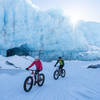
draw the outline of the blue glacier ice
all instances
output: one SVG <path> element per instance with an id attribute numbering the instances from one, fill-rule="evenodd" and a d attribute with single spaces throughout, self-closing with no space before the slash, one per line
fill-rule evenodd
<path id="1" fill-rule="evenodd" d="M 0 0 L 0 54 L 4 55 L 5 52 L 9 49 L 17 47 L 21 47 L 23 45 L 27 45 L 30 50 L 29 53 L 33 56 L 37 55 L 41 55 L 41 59 L 47 60 L 55 59 L 59 56 L 63 56 L 65 59 L 82 60 L 96 60 L 100 59 L 100 38 L 99 40 L 100 34 L 100 23 L 92 22 L 87 22 L 81 21 L 77 24 L 75 28 L 73 28 L 73 26 L 70 21 L 70 18 L 64 16 L 62 10 L 52 9 L 46 11 L 42 11 L 39 9 L 35 7 L 34 7 L 27 2 L 27 0 Z"/>

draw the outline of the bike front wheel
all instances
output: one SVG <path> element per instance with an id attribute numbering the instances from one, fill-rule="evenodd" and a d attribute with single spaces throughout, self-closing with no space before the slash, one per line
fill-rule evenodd
<path id="1" fill-rule="evenodd" d="M 60 71 L 56 70 L 53 75 L 53 76 L 56 81 L 59 77 L 59 72 Z"/>
<path id="2" fill-rule="evenodd" d="M 66 74 L 66 73 L 65 69 L 62 69 L 61 72 L 61 77 L 63 77 L 64 78 Z"/>
<path id="3" fill-rule="evenodd" d="M 44 84 L 45 78 L 44 74 L 39 74 L 38 84 L 37 82 L 38 86 L 42 86 Z"/>
<path id="4" fill-rule="evenodd" d="M 24 82 L 24 89 L 27 93 L 28 92 L 32 89 L 33 83 L 33 77 L 32 76 L 28 76 Z"/>

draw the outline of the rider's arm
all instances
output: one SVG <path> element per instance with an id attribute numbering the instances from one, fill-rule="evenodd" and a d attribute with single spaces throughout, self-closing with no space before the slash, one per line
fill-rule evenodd
<path id="1" fill-rule="evenodd" d="M 58 59 L 55 65 L 56 66 L 58 64 L 59 60 Z"/>
<path id="2" fill-rule="evenodd" d="M 32 67 L 35 63 L 35 60 L 28 68 L 28 69 Z"/>

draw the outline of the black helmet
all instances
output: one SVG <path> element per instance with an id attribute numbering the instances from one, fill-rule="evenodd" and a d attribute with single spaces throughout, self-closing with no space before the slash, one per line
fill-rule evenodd
<path id="1" fill-rule="evenodd" d="M 62 57 L 59 57 L 59 59 L 62 59 Z"/>

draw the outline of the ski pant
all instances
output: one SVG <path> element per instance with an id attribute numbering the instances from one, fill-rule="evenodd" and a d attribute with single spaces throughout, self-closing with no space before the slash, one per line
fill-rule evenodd
<path id="1" fill-rule="evenodd" d="M 35 72 L 35 74 L 40 74 L 38 73 L 42 70 L 36 69 Z"/>
<path id="2" fill-rule="evenodd" d="M 61 65 L 60 64 L 59 69 L 63 69 L 63 65 Z"/>

